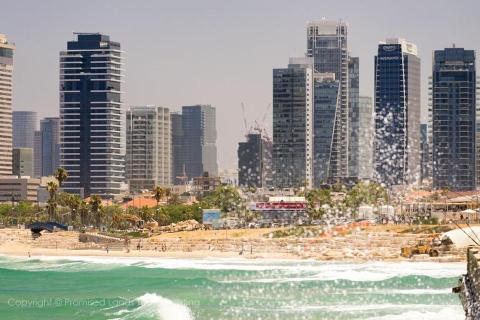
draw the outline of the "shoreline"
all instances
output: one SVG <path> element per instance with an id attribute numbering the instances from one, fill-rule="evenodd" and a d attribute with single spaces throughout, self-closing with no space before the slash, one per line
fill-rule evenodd
<path id="1" fill-rule="evenodd" d="M 416 255 L 411 258 L 400 257 L 400 249 L 404 246 L 411 245 L 426 237 L 426 234 L 400 234 L 396 232 L 383 232 L 368 230 L 359 230 L 351 234 L 326 238 L 316 238 L 288 237 L 276 239 L 266 238 L 261 235 L 255 234 L 244 235 L 240 231 L 232 232 L 232 238 L 219 238 L 213 231 L 209 234 L 192 232 L 188 233 L 168 234 L 140 239 L 135 239 L 127 245 L 120 241 L 108 242 L 113 240 L 92 233 L 86 241 L 79 241 L 79 233 L 68 231 L 63 232 L 43 233 L 41 237 L 33 239 L 29 230 L 13 229 L 0 229 L 0 253 L 8 256 L 27 257 L 43 256 L 50 257 L 103 257 L 185 259 L 232 258 L 248 261 L 267 259 L 327 261 L 354 263 L 361 263 L 369 261 L 402 262 L 408 261 L 419 262 L 464 262 L 466 257 L 461 248 L 447 252 L 437 257 L 430 257 L 426 255 Z"/>
<path id="2" fill-rule="evenodd" d="M 177 259 L 232 259 L 248 261 L 255 260 L 259 261 L 268 260 L 306 261 L 329 262 L 359 263 L 370 262 L 427 262 L 440 263 L 463 262 L 466 260 L 453 256 L 432 257 L 424 256 L 417 256 L 410 259 L 401 257 L 393 258 L 346 258 L 341 259 L 337 258 L 327 258 L 316 256 L 300 256 L 291 254 L 277 253 L 264 253 L 252 254 L 248 253 L 240 255 L 234 252 L 203 251 L 185 252 L 171 251 L 173 252 L 162 252 L 151 250 L 132 250 L 129 252 L 117 250 L 110 250 L 107 254 L 106 250 L 94 249 L 83 249 L 79 250 L 65 249 L 33 248 L 14 248 L 6 246 L 0 246 L 0 255 L 11 257 L 38 258 L 47 257 L 49 258 L 76 257 L 80 258 L 85 257 L 125 258 L 140 258 Z"/>

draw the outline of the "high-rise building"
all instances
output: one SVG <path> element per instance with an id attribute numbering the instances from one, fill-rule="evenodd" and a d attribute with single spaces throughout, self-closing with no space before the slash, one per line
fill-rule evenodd
<path id="1" fill-rule="evenodd" d="M 14 148 L 13 151 L 12 170 L 12 174 L 19 177 L 26 176 L 33 177 L 33 148 Z"/>
<path id="2" fill-rule="evenodd" d="M 347 24 L 343 22 L 330 21 L 322 20 L 323 21 L 307 23 L 307 51 L 306 55 L 313 58 L 313 68 L 315 73 L 331 73 L 335 74 L 335 78 L 339 83 L 339 100 L 335 118 L 330 160 L 330 169 L 332 179 L 348 177 L 348 169 L 349 113 L 349 56 L 347 44 Z"/>
<path id="3" fill-rule="evenodd" d="M 336 111 L 340 102 L 340 85 L 339 81 L 335 79 L 335 73 L 316 73 L 314 76 L 314 84 L 313 131 L 313 164 L 314 186 L 318 187 L 329 182 L 329 178 L 333 177 L 333 171 L 332 158 Z"/>
<path id="4" fill-rule="evenodd" d="M 172 176 L 171 180 L 173 184 L 178 185 L 186 182 L 183 177 L 185 176 L 186 172 L 185 164 L 183 160 L 183 135 L 182 118 L 182 114 L 178 112 L 173 112 L 170 114 L 171 122 L 171 139 L 172 145 L 171 149 L 172 155 Z"/>
<path id="5" fill-rule="evenodd" d="M 54 174 L 56 170 L 60 167 L 60 118 L 52 117 L 48 117 L 50 118 L 45 118 L 40 121 L 40 125 L 41 145 L 39 148 L 41 153 L 41 176 L 50 176 Z"/>
<path id="6" fill-rule="evenodd" d="M 479 166 L 477 152 L 478 143 L 477 139 L 479 132 L 477 125 L 478 117 L 476 101 L 476 76 L 475 51 L 461 48 L 447 48 L 443 50 L 436 50 L 433 55 L 432 80 L 432 136 L 433 189 L 448 188 L 454 190 L 472 190 L 476 188 L 478 175 L 476 170 Z"/>
<path id="7" fill-rule="evenodd" d="M 373 159 L 374 129 L 375 125 L 374 120 L 374 111 L 371 97 L 361 96 L 360 95 L 359 100 L 358 124 L 359 122 L 358 135 L 358 143 L 359 147 L 358 152 L 358 177 L 361 179 L 366 179 L 370 180 L 373 179 Z"/>
<path id="8" fill-rule="evenodd" d="M 137 107 L 131 107 L 127 112 L 126 123 L 127 127 L 126 162 L 126 175 L 131 192 L 138 192 L 145 189 L 152 190 L 157 186 L 170 186 L 172 177 L 171 166 L 172 161 L 171 152 L 171 122 L 170 113 L 168 108 L 153 106 L 139 106 Z"/>
<path id="9" fill-rule="evenodd" d="M 349 177 L 359 177 L 360 172 L 359 163 L 360 150 L 362 146 L 360 143 L 360 128 L 359 130 L 360 122 L 359 97 L 359 57 L 350 57 L 348 62 L 349 80 L 349 122 L 348 128 L 349 128 L 348 162 L 349 168 Z"/>
<path id="10" fill-rule="evenodd" d="M 0 34 L 0 137 L 0 175 L 12 175 L 12 110 L 13 88 L 12 82 L 13 70 L 13 58 L 15 47 L 12 43 L 9 43 L 5 35 Z"/>
<path id="11" fill-rule="evenodd" d="M 378 53 L 375 57 L 375 146 L 374 151 L 375 161 L 375 179 L 389 187 L 393 186 L 419 183 L 420 176 L 420 59 L 417 54 L 417 47 L 403 39 L 387 39 L 386 43 L 380 43 L 378 47 Z"/>
<path id="12" fill-rule="evenodd" d="M 186 176 L 190 179 L 202 176 L 206 173 L 211 177 L 218 176 L 217 152 L 216 141 L 217 137 L 216 124 L 216 113 L 215 108 L 210 105 L 194 105 L 192 106 L 182 106 L 183 150 L 183 159 L 185 166 Z"/>
<path id="13" fill-rule="evenodd" d="M 33 173 L 33 177 L 38 178 L 42 176 L 42 136 L 41 131 L 35 131 L 34 138 L 33 158 L 34 166 Z"/>
<path id="14" fill-rule="evenodd" d="M 270 186 L 272 175 L 271 161 L 272 143 L 261 131 L 257 133 L 251 133 L 246 136 L 246 142 L 240 142 L 238 146 L 238 185 L 244 187 L 249 187 L 264 188 Z"/>
<path id="15" fill-rule="evenodd" d="M 313 185 L 313 148 L 312 133 L 313 127 L 312 123 L 313 107 L 313 70 L 311 58 L 292 58 L 287 68 L 273 69 L 273 101 L 272 105 L 273 119 L 273 145 L 272 152 L 273 186 L 278 188 L 309 187 Z"/>
<path id="16" fill-rule="evenodd" d="M 60 52 L 60 97 L 61 133 L 61 164 L 69 173 L 69 178 L 63 183 L 63 187 L 66 191 L 87 196 L 97 194 L 104 198 L 110 198 L 120 193 L 122 184 L 125 180 L 124 166 L 125 154 L 124 114 L 121 97 L 122 69 L 122 53 L 119 43 L 111 41 L 109 36 L 96 33 L 78 33 L 76 40 L 68 42 L 66 51 Z"/>
<path id="17" fill-rule="evenodd" d="M 13 148 L 34 148 L 34 136 L 37 129 L 37 113 L 32 111 L 13 111 Z"/>
<path id="18" fill-rule="evenodd" d="M 420 148 L 421 166 L 420 181 L 423 185 L 430 177 L 430 161 L 429 163 L 430 156 L 429 143 L 428 124 L 420 124 Z"/>

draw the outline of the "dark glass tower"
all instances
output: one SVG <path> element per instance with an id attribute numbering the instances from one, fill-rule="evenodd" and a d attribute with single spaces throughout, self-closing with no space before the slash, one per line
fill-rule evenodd
<path id="1" fill-rule="evenodd" d="M 271 160 L 272 142 L 260 133 L 251 133 L 247 135 L 247 142 L 240 142 L 238 148 L 238 182 L 241 187 L 254 187 L 263 188 L 268 187 L 271 182 Z"/>
<path id="2" fill-rule="evenodd" d="M 124 114 L 121 100 L 122 62 L 120 44 L 109 40 L 109 36 L 96 33 L 78 33 L 76 41 L 68 41 L 67 50 L 60 53 L 60 104 L 61 126 L 61 164 L 69 173 L 69 177 L 63 186 L 66 191 L 89 196 L 94 193 L 106 198 L 110 198 L 120 193 L 121 185 L 125 180 L 124 166 L 125 150 Z"/>
<path id="3" fill-rule="evenodd" d="M 476 121 L 476 78 L 475 51 L 461 48 L 445 48 L 447 49 L 434 51 L 432 73 L 432 107 L 433 171 L 433 188 L 449 188 L 453 190 L 474 190 L 476 186 L 476 166 L 476 136 L 477 132 Z"/>
<path id="4" fill-rule="evenodd" d="M 331 74 L 315 74 L 314 79 L 314 88 L 313 143 L 313 160 L 314 186 L 319 187 L 323 184 L 327 183 L 328 178 L 332 177 L 332 147 L 334 139 L 334 128 L 336 112 L 338 109 L 340 90 L 340 85 L 339 81 L 335 80 L 335 76 L 332 72 Z"/>
<path id="5" fill-rule="evenodd" d="M 360 143 L 360 127 L 359 82 L 359 57 L 350 57 L 348 62 L 349 78 L 349 126 L 348 124 L 349 134 L 348 156 L 349 174 L 350 177 L 360 177 L 360 148 L 363 147 Z"/>
<path id="6" fill-rule="evenodd" d="M 32 111 L 13 111 L 13 148 L 34 148 L 34 140 L 35 132 L 37 129 L 37 113 Z"/>
<path id="7" fill-rule="evenodd" d="M 272 153 L 273 175 L 273 187 L 288 188 L 311 186 L 313 178 L 311 164 L 313 151 L 311 139 L 312 134 L 311 113 L 312 115 L 313 73 L 311 59 L 291 59 L 288 68 L 273 69 L 273 102 L 272 106 L 273 116 L 273 149 Z"/>
<path id="8" fill-rule="evenodd" d="M 379 44 L 378 54 L 375 58 L 375 145 L 374 149 L 375 179 L 389 187 L 394 186 L 418 183 L 420 176 L 420 60 L 417 55 L 416 46 L 402 39 L 389 39 L 384 43 Z"/>
<path id="9" fill-rule="evenodd" d="M 202 176 L 207 171 L 210 177 L 218 175 L 217 153 L 216 142 L 217 135 L 216 128 L 216 115 L 215 108 L 209 105 L 196 105 L 192 106 L 184 106 L 182 109 L 183 148 L 183 158 L 186 174 L 189 179 Z"/>
<path id="10" fill-rule="evenodd" d="M 56 170 L 60 165 L 60 119 L 52 117 L 50 118 L 45 118 L 41 120 L 40 124 L 41 144 L 40 148 L 41 152 L 41 176 L 49 176 L 53 175 Z"/>
<path id="11" fill-rule="evenodd" d="M 172 134 L 171 138 L 172 148 L 171 146 L 172 158 L 172 176 L 171 180 L 173 184 L 178 185 L 184 183 L 181 177 L 183 177 L 185 173 L 185 164 L 183 160 L 183 136 L 182 117 L 182 113 L 170 113 L 171 121 L 171 130 Z"/>

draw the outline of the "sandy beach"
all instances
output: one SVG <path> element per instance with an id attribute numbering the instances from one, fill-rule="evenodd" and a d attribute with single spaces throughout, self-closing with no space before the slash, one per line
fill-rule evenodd
<path id="1" fill-rule="evenodd" d="M 426 255 L 418 255 L 406 260 L 400 256 L 400 250 L 402 246 L 412 245 L 423 239 L 428 239 L 429 235 L 425 234 L 416 234 L 400 233 L 394 228 L 387 229 L 371 228 L 367 230 L 357 230 L 349 234 L 325 238 L 300 238 L 292 237 L 276 239 L 265 237 L 265 233 L 271 230 L 241 230 L 217 231 L 200 231 L 169 233 L 142 239 L 132 239 L 128 247 L 123 243 L 99 243 L 89 242 L 83 243 L 79 241 L 77 232 L 43 232 L 41 237 L 33 239 L 29 230 L 13 229 L 0 229 L 0 254 L 15 256 L 91 256 L 181 258 L 223 258 L 268 259 L 306 259 L 360 262 L 372 260 L 383 261 L 436 261 L 441 262 L 464 261 L 464 255 L 463 250 L 455 250 L 439 257 L 430 257 Z"/>

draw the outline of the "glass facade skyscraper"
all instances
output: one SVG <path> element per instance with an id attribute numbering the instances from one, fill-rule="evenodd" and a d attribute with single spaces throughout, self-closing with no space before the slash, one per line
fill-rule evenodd
<path id="1" fill-rule="evenodd" d="M 216 124 L 216 109 L 210 105 L 195 105 L 193 106 L 183 106 L 182 111 L 183 146 L 182 159 L 185 165 L 186 176 L 190 179 L 200 177 L 207 172 L 210 177 L 218 176 L 217 152 L 216 141 L 217 137 Z"/>
<path id="2" fill-rule="evenodd" d="M 476 70 L 475 51 L 461 48 L 447 48 L 443 50 L 436 50 L 433 55 L 432 80 L 432 125 L 433 157 L 432 161 L 433 169 L 433 188 L 438 189 L 448 188 L 454 190 L 476 190 L 477 180 L 478 157 L 476 148 L 478 131 L 477 125 L 476 84 Z"/>
<path id="3" fill-rule="evenodd" d="M 6 36 L 0 33 L 0 137 L 0 175 L 12 175 L 12 105 L 13 93 L 13 59 L 15 47 L 12 43 L 9 43 Z"/>
<path id="4" fill-rule="evenodd" d="M 122 53 L 119 43 L 111 41 L 109 36 L 96 33 L 79 33 L 76 40 L 68 42 L 66 51 L 60 52 L 60 106 L 61 128 L 61 164 L 69 173 L 69 178 L 64 182 L 63 187 L 66 191 L 87 196 L 97 194 L 104 198 L 110 198 L 120 193 L 121 186 L 125 179 L 124 166 L 125 154 L 124 114 L 121 97 L 122 69 Z"/>
<path id="5" fill-rule="evenodd" d="M 60 167 L 60 118 L 52 117 L 48 117 L 50 118 L 45 118 L 40 121 L 41 147 L 40 145 L 41 155 L 41 176 L 50 176 L 54 174 L 58 167 Z"/>
<path id="6" fill-rule="evenodd" d="M 286 188 L 312 186 L 313 182 L 312 162 L 313 148 L 312 144 L 313 84 L 313 72 L 311 59 L 306 58 L 302 59 L 291 59 L 288 68 L 273 69 L 273 102 L 272 106 L 273 116 L 273 147 L 272 154 L 273 176 L 273 187 Z"/>
<path id="7" fill-rule="evenodd" d="M 171 134 L 172 150 L 172 176 L 171 180 L 173 184 L 178 185 L 184 183 L 181 177 L 183 177 L 186 172 L 185 164 L 183 160 L 183 133 L 182 118 L 182 114 L 178 112 L 170 112 L 171 124 L 171 128 L 172 136 Z"/>
<path id="8" fill-rule="evenodd" d="M 327 184 L 328 178 L 332 177 L 332 147 L 334 136 L 334 130 L 336 113 L 340 99 L 340 86 L 339 81 L 335 80 L 335 75 L 332 73 L 314 74 L 314 92 L 313 133 L 313 160 L 314 186 L 319 187 L 323 184 Z"/>
<path id="9" fill-rule="evenodd" d="M 375 179 L 389 187 L 398 185 L 417 184 L 420 178 L 420 60 L 417 54 L 417 49 L 415 45 L 402 39 L 387 39 L 386 43 L 380 43 L 378 47 L 378 53 L 375 57 L 375 146 L 374 151 L 375 161 Z"/>
<path id="10" fill-rule="evenodd" d="M 339 83 L 339 101 L 337 106 L 331 150 L 330 165 L 331 178 L 335 179 L 347 177 L 349 167 L 348 163 L 349 123 L 349 56 L 347 42 L 347 24 L 343 22 L 329 21 L 324 20 L 319 22 L 312 22 L 307 24 L 307 50 L 306 57 L 313 57 L 313 68 L 315 73 L 331 73 L 335 74 L 335 78 Z"/>
<path id="11" fill-rule="evenodd" d="M 37 113 L 32 111 L 13 111 L 13 148 L 34 148 L 34 136 L 37 129 Z"/>
<path id="12" fill-rule="evenodd" d="M 240 142 L 238 146 L 238 184 L 242 187 L 251 187 L 264 188 L 269 186 L 271 182 L 271 161 L 272 143 L 261 133 L 251 133 L 246 136 L 247 140 L 246 142 Z"/>
<path id="13" fill-rule="evenodd" d="M 350 57 L 348 62 L 349 78 L 349 126 L 348 124 L 349 132 L 349 143 L 348 145 L 349 149 L 348 153 L 349 177 L 359 177 L 360 172 L 359 163 L 360 150 L 362 146 L 360 143 L 360 128 L 359 91 L 359 57 Z"/>
<path id="14" fill-rule="evenodd" d="M 363 96 L 359 97 L 358 115 L 359 119 L 358 138 L 358 178 L 370 180 L 373 178 L 373 161 L 374 127 L 375 126 L 374 119 L 374 111 L 371 97 Z"/>

